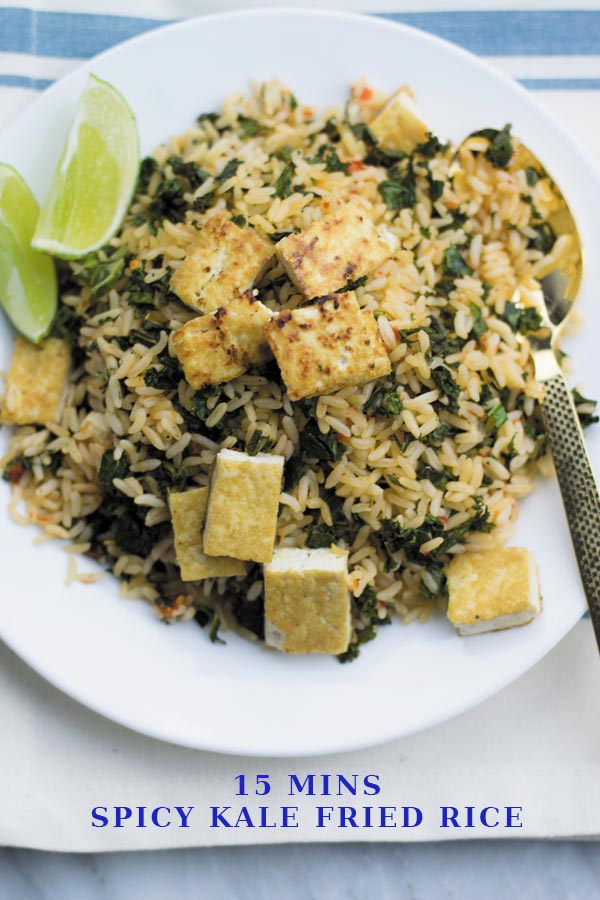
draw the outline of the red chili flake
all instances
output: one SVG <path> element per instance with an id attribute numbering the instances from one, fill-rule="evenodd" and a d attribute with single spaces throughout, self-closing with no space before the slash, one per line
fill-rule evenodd
<path id="1" fill-rule="evenodd" d="M 8 472 L 10 484 L 17 484 L 21 479 L 24 473 L 24 469 L 22 465 L 17 464 L 9 468 Z"/>
<path id="2" fill-rule="evenodd" d="M 362 88 L 362 89 L 358 97 L 359 102 L 367 102 L 373 98 L 373 91 L 370 87 L 366 86 Z"/>
<path id="3" fill-rule="evenodd" d="M 445 526 L 448 522 L 448 517 L 444 516 L 440 516 L 439 518 Z"/>
<path id="4" fill-rule="evenodd" d="M 349 444 L 351 439 L 347 436 L 336 433 L 336 439 L 340 442 L 346 445 L 348 445 Z"/>
<path id="5" fill-rule="evenodd" d="M 352 161 L 349 165 L 349 172 L 353 173 L 360 171 L 365 168 L 363 161 L 358 159 Z"/>

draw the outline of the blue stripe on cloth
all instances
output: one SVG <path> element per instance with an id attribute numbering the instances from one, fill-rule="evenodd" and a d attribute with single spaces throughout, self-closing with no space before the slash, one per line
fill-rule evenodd
<path id="1" fill-rule="evenodd" d="M 79 13 L 41 12 L 23 8 L 3 7 L 0 11 L 0 51 L 23 53 L 34 55 L 68 58 L 89 58 L 116 44 L 143 32 L 165 25 L 165 20 L 124 16 Z"/>
<path id="2" fill-rule="evenodd" d="M 383 18 L 415 26 L 452 41 L 478 54 L 486 56 L 535 55 L 600 55 L 600 10 L 546 10 L 514 11 L 482 10 L 439 12 L 390 13 L 377 14 Z M 88 58 L 126 39 L 164 24 L 166 20 L 118 15 L 36 11 L 23 8 L 1 7 L 0 12 L 0 51 L 69 58 Z"/>
<path id="3" fill-rule="evenodd" d="M 54 83 L 52 79 L 41 79 L 28 76 L 3 74 L 0 73 L 0 86 L 13 87 L 22 87 L 39 90 L 42 90 Z"/>
<path id="4" fill-rule="evenodd" d="M 383 18 L 417 27 L 458 44 L 476 54 L 487 56 L 545 56 L 600 55 L 600 10 L 541 10 L 533 11 L 483 10 L 478 11 L 423 12 L 409 13 L 388 13 L 380 14 Z"/>
<path id="5" fill-rule="evenodd" d="M 585 77 L 579 78 L 523 78 L 518 80 L 521 85 L 531 90 L 600 90 L 600 78 Z"/>

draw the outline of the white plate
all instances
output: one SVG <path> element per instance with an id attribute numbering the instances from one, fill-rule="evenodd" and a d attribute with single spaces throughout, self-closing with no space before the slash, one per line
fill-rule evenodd
<path id="1" fill-rule="evenodd" d="M 93 586 L 64 586 L 67 558 L 57 542 L 33 547 L 34 530 L 13 525 L 3 513 L 0 517 L 3 586 L 0 607 L 0 636 L 50 682 L 91 708 L 138 731 L 179 744 L 225 752 L 261 755 L 299 755 L 348 750 L 399 737 L 441 722 L 491 696 L 537 662 L 579 620 L 585 605 L 556 483 L 547 480 L 523 503 L 515 542 L 532 548 L 539 562 L 545 605 L 544 613 L 533 625 L 503 633 L 460 639 L 441 618 L 423 626 L 392 625 L 349 666 L 326 657 L 295 658 L 264 651 L 231 635 L 225 647 L 212 645 L 195 623 L 166 628 L 144 602 L 118 600 L 116 582 L 110 579 Z M 585 247 L 592 247 L 600 203 L 600 183 L 590 164 L 525 91 L 462 50 L 419 31 L 367 17 L 316 11 L 265 10 L 204 17 L 157 30 L 104 53 L 46 91 L 0 134 L 0 159 L 15 165 L 42 198 L 89 70 L 115 84 L 128 100 L 138 118 L 144 152 L 188 126 L 199 112 L 216 108 L 227 94 L 247 87 L 250 78 L 281 77 L 303 101 L 318 104 L 344 100 L 350 82 L 365 73 L 373 84 L 389 89 L 410 82 L 434 133 L 457 141 L 474 129 L 510 123 L 561 183 L 580 227 Z M 600 396 L 597 339 L 600 256 L 588 255 L 580 307 L 588 325 L 570 342 L 579 379 L 591 396 Z M 0 368 L 5 368 L 10 354 L 11 333 L 2 320 Z M 600 462 L 600 428 L 588 435 L 593 460 Z M 8 488 L 1 487 L 2 504 L 8 500 Z"/>

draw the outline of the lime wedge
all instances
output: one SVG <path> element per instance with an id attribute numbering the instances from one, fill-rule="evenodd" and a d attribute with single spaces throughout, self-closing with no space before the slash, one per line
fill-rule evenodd
<path id="1" fill-rule="evenodd" d="M 110 84 L 91 75 L 80 99 L 76 115 L 42 209 L 32 243 L 34 248 L 62 258 L 76 258 L 102 247 L 118 229 L 128 208 L 135 187 L 139 165 L 139 144 L 136 120 L 129 106 L 119 92 Z"/>
<path id="2" fill-rule="evenodd" d="M 31 239 L 38 219 L 39 209 L 37 202 L 25 182 L 15 169 L 8 165 L 0 163 L 0 302 L 16 329 L 31 341 L 38 342 L 48 333 L 57 306 L 57 287 L 54 261 L 48 255 L 35 252 L 30 247 Z"/>

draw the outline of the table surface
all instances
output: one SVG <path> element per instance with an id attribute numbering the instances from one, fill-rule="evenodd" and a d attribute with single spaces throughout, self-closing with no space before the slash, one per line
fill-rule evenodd
<path id="1" fill-rule="evenodd" d="M 593 900 L 600 896 L 600 852 L 598 844 L 583 842 L 509 842 L 489 841 L 414 845 L 300 845 L 178 850 L 147 853 L 95 854 L 63 854 L 21 850 L 0 850 L 0 900 L 131 900 L 162 900 L 166 897 L 193 900 L 206 896 L 214 900 L 257 900 L 315 898 L 326 900 L 375 897 L 385 900 L 467 900 L 501 900 L 515 895 L 532 900 Z"/>

